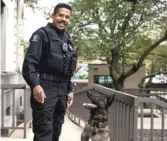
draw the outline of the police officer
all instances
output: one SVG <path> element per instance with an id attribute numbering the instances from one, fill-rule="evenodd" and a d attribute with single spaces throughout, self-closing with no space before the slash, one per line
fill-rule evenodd
<path id="1" fill-rule="evenodd" d="M 70 21 L 70 17 L 72 9 L 68 4 L 63 3 L 59 3 L 54 9 L 52 16 L 53 22 L 44 27 L 42 27 L 35 31 L 30 39 L 30 44 L 27 51 L 24 61 L 23 66 L 23 76 L 25 80 L 30 87 L 32 92 L 30 101 L 32 110 L 33 126 L 34 137 L 34 141 L 59 141 L 59 137 L 61 133 L 62 124 L 64 123 L 64 116 L 67 108 L 72 105 L 73 101 L 73 95 L 71 83 L 71 77 L 75 69 L 77 60 L 77 55 L 73 48 L 73 44 L 70 37 L 65 30 Z"/>

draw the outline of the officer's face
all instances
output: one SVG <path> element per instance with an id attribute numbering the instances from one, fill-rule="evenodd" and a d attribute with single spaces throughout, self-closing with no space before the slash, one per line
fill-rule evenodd
<path id="1" fill-rule="evenodd" d="M 71 11 L 69 9 L 63 8 L 58 8 L 60 9 L 56 12 L 58 13 L 53 14 L 52 17 L 54 25 L 54 26 L 60 30 L 64 30 L 68 25 L 70 20 Z"/>

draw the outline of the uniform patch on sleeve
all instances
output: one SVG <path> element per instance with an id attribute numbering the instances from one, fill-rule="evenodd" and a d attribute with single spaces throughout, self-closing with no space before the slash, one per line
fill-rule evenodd
<path id="1" fill-rule="evenodd" d="M 30 41 L 35 41 L 35 42 L 39 41 L 39 35 L 33 35 L 32 40 Z"/>

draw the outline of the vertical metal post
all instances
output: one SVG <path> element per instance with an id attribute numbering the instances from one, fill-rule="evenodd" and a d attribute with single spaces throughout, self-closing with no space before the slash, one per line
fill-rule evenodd
<path id="1" fill-rule="evenodd" d="M 118 125 L 119 123 L 118 120 L 119 122 L 118 115 L 119 117 L 118 113 L 119 107 L 119 102 L 120 101 L 116 100 L 116 115 L 115 113 L 116 120 L 115 118 L 116 126 L 116 137 L 115 141 L 118 141 L 118 134 L 119 130 L 118 127 L 119 129 Z"/>
<path id="2" fill-rule="evenodd" d="M 133 125 L 133 141 L 137 141 L 137 126 L 138 112 L 138 107 L 136 106 L 134 106 L 134 110 L 133 114 L 134 112 Z"/>
<path id="3" fill-rule="evenodd" d="M 144 118 L 143 109 L 143 103 L 141 103 L 141 123 L 140 136 L 140 141 L 143 141 L 143 116 Z"/>
<path id="4" fill-rule="evenodd" d="M 4 125 L 4 89 L 2 89 L 2 96 L 1 103 L 2 101 L 1 106 L 2 104 L 1 108 L 1 112 L 2 114 L 1 119 L 2 117 L 1 121 L 2 123 L 1 124 L 3 125 L 1 125 L 3 129 Z"/>
<path id="5" fill-rule="evenodd" d="M 162 108 L 162 124 L 161 137 L 161 141 L 164 141 L 164 132 L 165 120 L 164 112 L 164 108 Z"/>
<path id="6" fill-rule="evenodd" d="M 13 89 L 13 91 L 12 95 L 13 101 L 12 114 L 12 127 L 15 127 L 16 126 L 15 121 L 15 114 L 16 116 L 15 109 L 15 89 Z"/>
<path id="7" fill-rule="evenodd" d="M 24 91 L 24 138 L 26 138 L 26 128 L 27 114 L 27 94 L 26 90 L 27 90 L 25 86 Z"/>
<path id="8" fill-rule="evenodd" d="M 129 131 L 129 105 L 127 105 L 126 108 L 126 118 L 125 116 L 126 120 L 126 139 L 124 140 L 128 141 Z"/>
<path id="9" fill-rule="evenodd" d="M 116 99 L 113 103 L 113 116 L 112 114 L 113 118 L 113 121 L 112 119 L 113 123 L 112 125 L 113 125 L 112 129 L 113 128 L 112 141 L 115 141 L 116 135 L 116 130 L 114 129 L 116 126 L 116 121 L 115 123 L 116 119 Z"/>
<path id="10" fill-rule="evenodd" d="M 126 121 L 125 117 L 126 113 L 126 103 L 123 103 L 123 115 L 122 113 L 123 117 L 122 115 L 122 120 L 123 122 L 122 123 L 123 127 L 122 125 L 123 131 L 122 138 L 125 139 L 126 133 L 125 128 L 126 130 L 125 126 L 126 128 Z"/>
<path id="11" fill-rule="evenodd" d="M 121 121 L 122 121 L 121 118 L 121 103 L 122 102 L 118 101 L 118 118 L 117 116 L 118 122 L 118 140 L 120 140 L 122 134 Z"/>
<path id="12" fill-rule="evenodd" d="M 118 140 L 123 140 L 123 129 L 124 131 L 123 126 L 123 109 L 124 103 L 122 102 L 120 102 L 120 111 L 119 109 L 120 116 L 119 114 L 120 118 L 120 128 L 119 126 L 120 130 L 119 128 L 120 132 L 119 137 L 120 139 Z"/>
<path id="13" fill-rule="evenodd" d="M 151 102 L 151 141 L 153 141 L 153 128 L 154 130 L 153 121 L 154 120 L 153 113 L 153 104 Z"/>
<path id="14" fill-rule="evenodd" d="M 133 128 L 134 114 L 134 107 L 132 106 L 130 106 L 130 127 L 129 131 L 130 129 L 129 140 L 132 141 L 134 129 Z"/>
<path id="15" fill-rule="evenodd" d="M 111 122 L 111 127 L 110 128 L 111 132 L 110 141 L 114 141 L 114 115 L 115 109 L 114 104 L 115 106 L 115 101 L 113 101 L 111 108 L 111 116 L 112 114 L 111 119 L 112 117 Z"/>

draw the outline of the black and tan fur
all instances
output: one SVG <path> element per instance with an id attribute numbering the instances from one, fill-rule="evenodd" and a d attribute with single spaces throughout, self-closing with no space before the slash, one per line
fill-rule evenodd
<path id="1" fill-rule="evenodd" d="M 111 105 L 114 98 L 114 96 L 108 96 L 108 95 L 92 93 L 93 92 L 88 91 L 87 94 L 88 98 L 91 100 L 92 104 L 93 105 L 86 104 L 82 105 L 86 108 L 90 110 L 90 115 L 88 121 L 88 122 L 83 130 L 81 137 L 81 141 L 89 141 L 90 138 L 93 141 L 108 141 L 109 137 L 108 118 L 108 109 Z"/>

